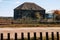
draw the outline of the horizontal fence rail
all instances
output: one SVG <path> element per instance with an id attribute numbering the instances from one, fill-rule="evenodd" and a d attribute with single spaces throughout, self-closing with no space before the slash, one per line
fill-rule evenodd
<path id="1" fill-rule="evenodd" d="M 39 35 L 40 35 L 39 39 L 37 39 L 37 35 L 36 35 L 36 32 L 33 33 L 34 36 L 33 39 L 30 38 L 30 32 L 27 33 L 27 40 L 44 40 L 43 38 L 43 35 L 41 31 Z M 59 32 L 56 32 L 56 39 L 54 38 L 54 32 L 51 32 L 51 38 L 49 39 L 49 33 L 47 32 L 45 34 L 47 35 L 45 36 L 45 40 L 50 40 L 51 39 L 51 40 L 59 40 Z M 24 39 L 24 33 L 23 32 L 21 33 L 21 38 L 19 40 L 26 40 L 26 39 Z M 0 33 L 0 40 L 4 40 L 4 38 L 3 38 L 4 36 L 3 36 L 3 33 Z M 10 36 L 10 33 L 7 33 L 7 39 L 6 40 L 12 40 L 10 39 L 11 36 Z M 14 40 L 18 40 L 17 33 L 15 33 L 15 37 L 14 37 Z M 19 35 L 18 36 L 19 36 Z"/>

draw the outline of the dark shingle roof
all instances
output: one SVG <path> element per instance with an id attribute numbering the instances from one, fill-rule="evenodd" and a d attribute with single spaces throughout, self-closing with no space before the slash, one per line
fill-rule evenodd
<path id="1" fill-rule="evenodd" d="M 23 10 L 46 10 L 41 7 L 35 4 L 35 3 L 26 2 L 22 4 L 16 8 L 14 9 Z"/>

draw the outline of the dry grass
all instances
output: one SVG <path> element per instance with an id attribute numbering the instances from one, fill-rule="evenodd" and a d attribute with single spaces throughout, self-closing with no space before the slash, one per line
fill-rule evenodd
<path id="1" fill-rule="evenodd" d="M 7 24 L 3 25 L 0 25 L 0 28 L 3 28 L 6 27 L 4 28 L 9 27 L 14 27 L 12 28 L 17 27 L 60 27 L 60 24 Z"/>
<path id="2" fill-rule="evenodd" d="M 40 23 L 34 24 L 37 22 L 35 22 L 31 24 L 18 24 L 20 22 L 22 21 L 24 23 L 24 22 L 27 23 L 25 21 L 30 22 L 31 22 L 31 21 L 27 19 L 27 20 L 24 21 L 24 20 L 19 20 L 21 21 L 16 20 L 16 21 L 14 20 L 11 19 L 13 18 L 8 18 L 0 17 L 0 28 L 13 27 L 13 28 L 16 27 L 60 27 L 60 24 L 46 24 L 42 23 L 44 24 L 38 24 Z M 15 22 L 18 21 L 18 23 L 17 24 L 11 23 L 14 22 Z"/>

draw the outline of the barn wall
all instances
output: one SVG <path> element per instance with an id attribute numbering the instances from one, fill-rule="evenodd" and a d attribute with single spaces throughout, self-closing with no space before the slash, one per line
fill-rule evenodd
<path id="1" fill-rule="evenodd" d="M 17 10 L 14 10 L 14 19 L 18 18 L 17 17 Z"/>
<path id="2" fill-rule="evenodd" d="M 22 18 L 27 17 L 25 18 L 30 17 L 34 18 L 35 16 L 35 12 L 40 12 L 41 16 L 42 14 L 44 19 L 45 15 L 45 10 L 14 10 L 14 19 Z"/>
<path id="3" fill-rule="evenodd" d="M 16 10 L 14 10 L 14 19 L 22 18 L 22 11 Z"/>
<path id="4" fill-rule="evenodd" d="M 43 16 L 44 19 L 45 17 L 45 10 L 41 10 L 40 12 Z"/>

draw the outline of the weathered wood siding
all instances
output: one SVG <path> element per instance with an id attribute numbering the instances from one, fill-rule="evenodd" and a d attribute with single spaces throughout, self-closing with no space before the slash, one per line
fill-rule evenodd
<path id="1" fill-rule="evenodd" d="M 36 12 L 39 12 L 40 16 L 42 15 L 43 19 L 45 16 L 45 10 L 14 10 L 14 19 L 16 19 L 20 18 L 18 19 L 30 17 L 35 18 L 36 17 L 35 14 L 39 14 Z"/>

